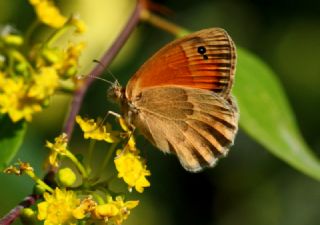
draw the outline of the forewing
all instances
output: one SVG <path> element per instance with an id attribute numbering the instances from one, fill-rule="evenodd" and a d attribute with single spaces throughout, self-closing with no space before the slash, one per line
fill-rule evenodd
<path id="1" fill-rule="evenodd" d="M 143 91 L 136 102 L 133 102 L 139 112 L 133 120 L 134 125 L 141 130 L 145 137 L 151 141 L 158 148 L 165 152 L 170 152 L 176 154 L 184 168 L 190 171 L 195 172 L 199 171 L 204 168 L 213 166 L 218 158 L 225 155 L 232 144 L 238 127 L 238 114 L 236 105 L 232 99 L 225 99 L 218 95 L 207 90 L 184 88 L 172 86 L 157 88 L 150 88 Z"/>
<path id="2" fill-rule="evenodd" d="M 138 94 L 141 89 L 158 86 L 169 85 L 177 85 L 195 88 L 210 90 L 222 96 L 228 97 L 232 86 L 235 71 L 236 57 L 236 52 L 234 44 L 229 35 L 222 28 L 209 28 L 193 33 L 170 43 L 161 49 L 146 62 L 129 81 L 127 86 L 126 93 L 127 98 L 130 99 Z"/>

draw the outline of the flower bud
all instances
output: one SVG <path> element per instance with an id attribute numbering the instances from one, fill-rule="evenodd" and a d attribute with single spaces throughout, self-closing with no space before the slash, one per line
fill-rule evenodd
<path id="1" fill-rule="evenodd" d="M 71 186 L 75 183 L 76 179 L 76 175 L 71 169 L 66 167 L 67 168 L 60 169 L 58 172 L 58 178 L 61 184 L 66 187 L 70 187 Z"/>
<path id="2" fill-rule="evenodd" d="M 31 224 L 29 225 L 34 224 L 36 223 L 36 220 L 37 222 L 35 211 L 30 208 L 25 208 L 21 211 L 20 218 L 22 220 L 23 224 L 28 224 L 26 225 Z"/>
<path id="3" fill-rule="evenodd" d="M 4 35 L 3 39 L 6 44 L 17 46 L 21 46 L 23 43 L 23 38 L 21 36 L 10 34 L 9 34 L 5 36 Z"/>

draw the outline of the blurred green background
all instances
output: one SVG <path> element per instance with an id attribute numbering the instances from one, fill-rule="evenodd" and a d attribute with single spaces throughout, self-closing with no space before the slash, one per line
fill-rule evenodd
<path id="1" fill-rule="evenodd" d="M 197 174 L 185 172 L 175 157 L 162 154 L 143 139 L 139 139 L 139 145 L 147 159 L 149 168 L 152 172 L 151 185 L 142 195 L 133 196 L 141 199 L 141 205 L 133 211 L 126 224 L 173 225 L 188 224 L 223 225 L 319 225 L 320 221 L 319 205 L 320 201 L 320 183 L 298 172 L 270 154 L 262 147 L 240 130 L 234 145 L 227 158 L 221 160 L 216 167 Z M 221 27 L 227 30 L 237 45 L 248 49 L 263 59 L 275 71 L 282 83 L 296 116 L 300 128 L 307 142 L 319 157 L 320 150 L 320 139 L 319 135 L 320 115 L 318 111 L 320 107 L 320 2 L 311 0 L 298 0 L 294 1 L 284 0 L 178 0 L 174 1 L 164 0 L 158 2 L 172 9 L 174 13 L 168 19 L 191 30 L 197 30 L 209 27 Z M 88 48 L 82 60 L 83 74 L 93 66 L 92 60 L 97 58 L 110 43 L 128 17 L 133 6 L 133 0 L 74 0 L 64 1 L 60 0 L 59 4 L 65 13 L 78 12 L 88 25 L 88 32 L 85 37 L 79 39 L 87 42 Z M 38 114 L 29 128 L 24 144 L 17 158 L 32 163 L 41 175 L 42 164 L 47 152 L 43 146 L 47 138 L 51 140 L 60 132 L 70 99 L 62 94 L 52 99 L 51 105 L 45 112 Z M 146 59 L 162 46 L 174 38 L 170 35 L 146 24 L 141 23 L 110 69 L 123 85 Z M 17 177 L 0 174 L 0 215 L 5 214 L 25 196 L 31 192 L 33 183 L 26 177 Z M 0 0 L 0 25 L 9 23 L 21 31 L 25 31 L 34 18 L 33 10 L 25 0 Z M 106 98 L 107 84 L 97 81 L 89 90 L 80 114 L 92 117 L 103 117 L 108 110 L 120 111 L 117 107 L 111 104 Z M 81 149 L 79 132 L 76 132 L 73 144 L 74 149 Z M 111 80 L 107 72 L 104 77 Z"/>

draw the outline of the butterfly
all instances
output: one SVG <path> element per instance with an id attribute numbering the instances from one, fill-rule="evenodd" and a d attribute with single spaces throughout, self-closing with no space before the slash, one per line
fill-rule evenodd
<path id="1" fill-rule="evenodd" d="M 138 129 L 151 143 L 163 152 L 176 154 L 184 169 L 193 172 L 198 172 L 205 168 L 214 166 L 219 157 L 226 155 L 235 138 L 237 132 L 239 115 L 237 105 L 230 92 L 233 84 L 236 64 L 236 51 L 234 43 L 226 31 L 220 28 L 210 28 L 198 31 L 176 40 L 166 45 L 145 62 L 141 67 L 131 78 L 124 89 L 117 81 L 109 90 L 109 94 L 119 102 L 126 122 L 134 128 Z"/>

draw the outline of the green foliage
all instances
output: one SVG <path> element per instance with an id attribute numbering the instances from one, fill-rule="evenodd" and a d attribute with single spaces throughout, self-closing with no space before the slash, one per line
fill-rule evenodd
<path id="1" fill-rule="evenodd" d="M 234 93 L 237 98 L 240 110 L 240 126 L 253 138 L 273 154 L 286 162 L 298 170 L 320 181 L 320 165 L 319 161 L 309 148 L 303 139 L 300 133 L 292 111 L 289 105 L 284 92 L 276 76 L 268 66 L 255 56 L 242 48 L 238 49 L 238 61 Z"/>
<path id="2" fill-rule="evenodd" d="M 6 115 L 7 116 L 1 116 L 0 119 L 0 170 L 3 170 L 11 161 L 18 151 L 23 141 L 24 136 L 27 128 L 26 124 L 24 121 L 16 122 L 18 123 L 13 123 L 10 118 Z"/>

